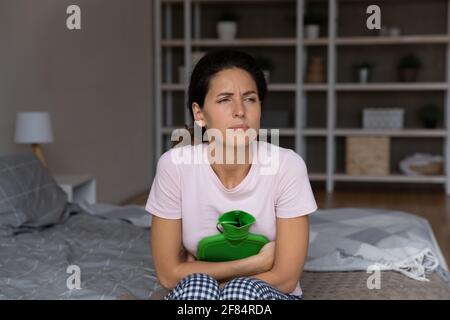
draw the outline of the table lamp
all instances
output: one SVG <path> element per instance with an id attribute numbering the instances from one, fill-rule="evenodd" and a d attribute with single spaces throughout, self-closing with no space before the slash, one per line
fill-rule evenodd
<path id="1" fill-rule="evenodd" d="M 51 123 L 50 114 L 46 112 L 20 112 L 16 115 L 15 138 L 15 142 L 20 143 L 31 144 L 33 154 L 40 160 L 43 165 L 47 167 L 47 164 L 42 151 L 40 144 L 53 142 L 53 135 Z"/>

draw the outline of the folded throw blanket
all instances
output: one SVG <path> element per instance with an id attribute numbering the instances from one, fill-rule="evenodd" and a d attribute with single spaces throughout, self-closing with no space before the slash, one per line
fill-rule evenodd
<path id="1" fill-rule="evenodd" d="M 376 266 L 379 270 L 393 270 L 420 281 L 428 281 L 426 273 L 436 271 L 450 284 L 450 279 L 447 266 L 428 221 L 415 215 L 402 212 L 376 209 L 353 208 L 319 210 L 311 216 L 310 246 L 304 271 L 350 271 L 357 270 L 366 271 Z"/>

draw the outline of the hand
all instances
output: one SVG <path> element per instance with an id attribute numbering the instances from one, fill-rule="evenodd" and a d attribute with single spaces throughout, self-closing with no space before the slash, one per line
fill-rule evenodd
<path id="1" fill-rule="evenodd" d="M 257 259 L 258 263 L 258 267 L 261 268 L 260 272 L 264 272 L 268 271 L 272 269 L 275 258 L 275 241 L 271 241 L 262 247 L 259 253 L 255 256 Z"/>

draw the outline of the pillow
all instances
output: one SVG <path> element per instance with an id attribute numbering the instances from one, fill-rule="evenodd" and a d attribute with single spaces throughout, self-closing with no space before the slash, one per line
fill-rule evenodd
<path id="1" fill-rule="evenodd" d="M 65 211 L 67 203 L 67 195 L 58 185 L 50 173 L 33 154 L 20 154 L 0 157 L 0 234 L 13 234 L 15 229 L 23 227 L 28 228 L 32 228 L 44 226 L 59 222 Z"/>

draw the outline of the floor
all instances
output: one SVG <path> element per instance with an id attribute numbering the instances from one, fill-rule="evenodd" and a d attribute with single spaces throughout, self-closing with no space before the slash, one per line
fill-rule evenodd
<path id="1" fill-rule="evenodd" d="M 322 186 L 317 186 L 313 185 L 313 189 L 319 208 L 358 207 L 391 209 L 403 211 L 415 214 L 427 219 L 431 225 L 448 265 L 450 265 L 450 196 L 446 196 L 442 188 L 416 187 L 406 186 L 394 187 L 383 185 L 374 186 L 344 187 L 339 187 L 332 193 L 326 193 Z M 148 190 L 126 202 L 126 204 L 135 204 L 144 205 L 147 199 Z"/>

